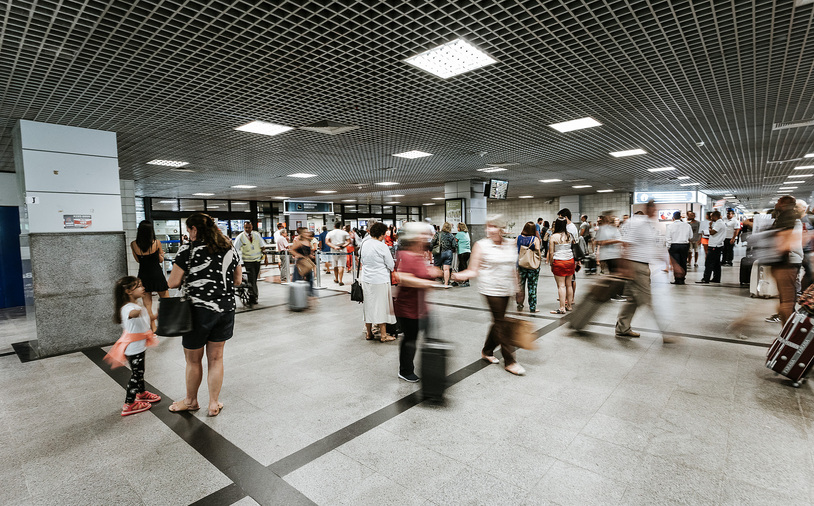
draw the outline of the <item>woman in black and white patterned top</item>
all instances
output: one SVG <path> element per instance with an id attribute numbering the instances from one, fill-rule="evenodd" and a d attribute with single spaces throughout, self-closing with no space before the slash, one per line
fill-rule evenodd
<path id="1" fill-rule="evenodd" d="M 174 412 L 199 410 L 197 395 L 203 374 L 202 361 L 205 350 L 208 362 L 209 416 L 217 416 L 224 405 L 218 401 L 223 379 L 223 350 L 225 343 L 233 334 L 235 308 L 234 287 L 241 284 L 242 273 L 237 252 L 229 239 L 221 233 L 212 217 L 202 213 L 195 213 L 186 220 L 190 242 L 179 248 L 168 283 L 170 288 L 178 288 L 183 283 L 185 292 L 192 302 L 192 312 L 193 330 L 182 337 L 186 363 L 186 397 L 173 403 L 169 409 Z"/>

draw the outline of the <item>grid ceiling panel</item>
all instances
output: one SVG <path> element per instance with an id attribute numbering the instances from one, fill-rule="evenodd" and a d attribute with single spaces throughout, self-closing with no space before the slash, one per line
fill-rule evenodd
<path id="1" fill-rule="evenodd" d="M 599 190 L 665 189 L 676 184 L 668 178 L 685 174 L 714 196 L 730 190 L 754 206 L 763 206 L 795 164 L 792 160 L 814 151 L 814 127 L 772 131 L 772 123 L 814 118 L 812 6 L 795 8 L 791 0 L 744 2 L 713 0 L 690 2 L 618 0 L 468 2 L 464 1 L 408 2 L 394 0 L 253 2 L 230 0 L 78 1 L 18 0 L 0 5 L 0 171 L 13 171 L 10 128 L 17 118 L 116 131 L 118 135 L 121 177 L 136 179 L 138 194 L 169 197 L 209 191 L 236 198 L 264 198 L 276 195 L 340 200 L 368 192 L 376 199 L 394 193 L 409 193 L 410 205 L 440 194 L 443 181 L 483 177 L 475 170 L 495 161 L 519 163 L 496 175 L 510 180 L 512 193 L 546 197 Z M 499 60 L 494 65 L 444 80 L 402 63 L 402 59 L 462 36 Z M 232 130 L 255 118 L 296 127 L 327 120 L 362 128 L 334 136 L 296 129 L 271 138 Z M 602 127 L 560 134 L 546 125 L 590 115 L 603 123 Z M 145 163 L 156 158 L 189 161 L 193 173 L 175 172 Z M 431 152 L 431 157 L 407 161 L 391 154 L 415 149 Z M 648 155 L 614 159 L 608 152 L 643 147 Z M 372 183 L 389 180 L 403 183 L 396 189 L 381 190 Z M 318 178 L 301 180 L 284 177 L 293 172 L 314 172 Z M 646 169 L 670 165 L 679 172 L 651 174 Z M 335 189 L 337 195 L 315 197 L 315 189 Z M 256 184 L 257 190 L 232 190 L 234 184 Z M 562 178 L 564 183 L 543 185 L 537 179 Z M 571 190 L 574 181 L 594 186 L 586 190 Z M 805 196 L 814 188 L 813 181 L 800 189 Z"/>

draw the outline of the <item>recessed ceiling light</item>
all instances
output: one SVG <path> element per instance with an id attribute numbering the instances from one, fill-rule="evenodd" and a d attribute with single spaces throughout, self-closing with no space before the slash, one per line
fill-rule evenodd
<path id="1" fill-rule="evenodd" d="M 189 164 L 189 162 L 154 159 L 146 163 L 148 164 L 153 165 L 175 167 L 182 167 Z"/>
<path id="2" fill-rule="evenodd" d="M 534 196 L 532 195 L 522 195 L 524 196 L 520 196 L 517 198 L 524 199 L 534 198 Z"/>
<path id="3" fill-rule="evenodd" d="M 445 200 L 445 197 L 435 197 L 433 198 L 431 199 L 433 200 Z"/>
<path id="4" fill-rule="evenodd" d="M 679 185 L 683 187 L 688 186 L 694 186 L 702 184 L 700 183 L 686 183 Z"/>
<path id="5" fill-rule="evenodd" d="M 610 189 L 605 189 L 603 190 L 597 190 L 597 193 L 607 193 L 614 192 L 614 190 Z"/>
<path id="6" fill-rule="evenodd" d="M 504 171 L 508 170 L 507 169 L 498 167 L 489 167 L 487 168 L 477 169 L 477 171 L 488 173 Z"/>
<path id="7" fill-rule="evenodd" d="M 640 149 L 634 149 L 630 150 L 614 152 L 609 153 L 611 156 L 618 157 L 632 156 L 633 155 L 647 154 L 646 150 Z"/>
<path id="8" fill-rule="evenodd" d="M 791 180 L 783 183 L 781 183 L 785 185 L 788 184 L 804 184 L 805 182 L 805 180 Z"/>
<path id="9" fill-rule="evenodd" d="M 550 127 L 563 133 L 576 130 L 599 126 L 603 125 L 591 117 L 587 117 L 548 125 Z"/>
<path id="10" fill-rule="evenodd" d="M 675 179 L 682 180 L 690 179 L 690 176 L 680 176 Z"/>
<path id="11" fill-rule="evenodd" d="M 244 185 L 240 184 L 242 185 L 235 185 L 231 186 L 232 188 L 239 189 L 252 189 L 258 187 L 254 185 Z"/>
<path id="12" fill-rule="evenodd" d="M 794 186 L 792 187 L 785 187 L 779 188 L 779 190 L 783 191 L 795 189 L 799 188 L 795 186 Z"/>
<path id="13" fill-rule="evenodd" d="M 177 203 L 177 201 L 175 200 L 162 200 L 158 202 L 161 203 L 165 203 L 163 204 L 172 203 Z"/>
<path id="14" fill-rule="evenodd" d="M 334 190 L 317 190 L 316 193 L 325 194 L 330 194 L 335 193 L 338 191 Z"/>
<path id="15" fill-rule="evenodd" d="M 560 179 L 546 179 L 542 180 L 539 180 L 539 182 L 546 183 L 550 183 L 559 182 L 563 181 Z"/>
<path id="16" fill-rule="evenodd" d="M 391 199 L 406 196 L 402 194 L 395 194 L 388 197 L 386 197 Z"/>
<path id="17" fill-rule="evenodd" d="M 428 206 L 432 206 L 436 204 L 434 203 L 425 203 L 421 205 Z"/>
<path id="18" fill-rule="evenodd" d="M 656 168 L 648 169 L 649 172 L 660 172 L 665 171 L 678 170 L 674 167 L 663 167 L 659 168 Z"/>
<path id="19" fill-rule="evenodd" d="M 354 199 L 344 199 L 346 200 L 342 200 L 342 202 L 355 202 L 358 200 Z"/>
<path id="20" fill-rule="evenodd" d="M 288 199 L 291 197 L 285 196 L 275 196 L 272 198 L 279 199 Z"/>
<path id="21" fill-rule="evenodd" d="M 814 158 L 814 153 L 809 153 L 804 155 L 804 158 Z"/>
<path id="22" fill-rule="evenodd" d="M 213 196 L 216 194 L 212 193 L 193 193 L 193 196 Z"/>
<path id="23" fill-rule="evenodd" d="M 294 129 L 290 127 L 272 123 L 260 121 L 254 121 L 235 128 L 235 130 L 248 132 L 272 136 Z"/>
<path id="24" fill-rule="evenodd" d="M 575 185 L 571 187 L 575 189 L 587 188 L 591 188 L 593 186 L 591 185 Z"/>
<path id="25" fill-rule="evenodd" d="M 302 173 L 292 173 L 294 174 L 289 174 L 288 177 L 301 178 L 308 178 L 317 177 L 317 175 L 316 174 Z"/>
<path id="26" fill-rule="evenodd" d="M 404 152 L 401 153 L 393 154 L 393 156 L 405 158 L 412 159 L 429 156 L 433 154 L 425 152 L 416 150 Z"/>
<path id="27" fill-rule="evenodd" d="M 379 182 L 374 184 L 384 186 L 390 186 L 397 185 L 400 183 L 396 182 Z"/>
<path id="28" fill-rule="evenodd" d="M 402 202 L 396 201 L 392 201 L 390 202 L 386 202 L 386 204 L 399 204 Z"/>
<path id="29" fill-rule="evenodd" d="M 814 165 L 807 165 L 805 166 L 799 166 L 794 168 L 794 170 L 807 170 L 814 169 Z"/>
<path id="30" fill-rule="evenodd" d="M 471 44 L 461 39 L 457 39 L 423 52 L 404 60 L 404 62 L 414 66 L 444 79 L 458 75 L 496 63 L 497 61 Z"/>
<path id="31" fill-rule="evenodd" d="M 814 174 L 797 174 L 793 175 L 790 175 L 786 177 L 792 178 L 796 178 L 809 177 L 814 176 Z"/>

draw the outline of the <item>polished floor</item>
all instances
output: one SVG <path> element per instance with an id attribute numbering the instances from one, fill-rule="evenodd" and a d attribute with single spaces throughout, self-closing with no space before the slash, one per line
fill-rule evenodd
<path id="1" fill-rule="evenodd" d="M 206 410 L 180 415 L 166 411 L 171 399 L 184 397 L 184 363 L 179 338 L 167 338 L 147 353 L 147 382 L 165 397 L 151 412 L 120 418 L 127 369 L 108 370 L 98 349 L 23 363 L 11 352 L 9 343 L 27 339 L 30 327 L 13 311 L 2 312 L 0 325 L 0 504 L 15 504 L 318 504 L 322 505 L 595 504 L 814 504 L 814 394 L 809 383 L 796 390 L 763 366 L 766 347 L 780 327 L 762 319 L 774 312 L 775 300 L 752 299 L 737 283 L 737 266 L 724 268 L 724 284 L 672 286 L 662 269 L 653 267 L 655 311 L 680 338 L 676 344 L 662 344 L 651 311 L 641 310 L 633 320 L 643 337 L 631 340 L 615 339 L 612 327 L 619 304 L 609 302 L 596 315 L 587 335 L 573 335 L 560 317 L 548 313 L 557 306 L 553 279 L 544 266 L 539 285 L 540 314 L 528 317 L 540 336 L 538 350 L 517 352 L 528 375 L 519 378 L 477 359 L 491 318 L 474 286 L 433 292 L 430 300 L 438 335 L 453 344 L 448 371 L 452 383 L 444 406 L 421 403 L 417 385 L 397 380 L 398 343 L 366 342 L 362 335 L 361 308 L 327 278 L 315 309 L 301 313 L 287 312 L 286 287 L 263 282 L 260 307 L 237 314 L 235 336 L 225 347 L 224 411 L 217 418 L 206 417 Z M 595 278 L 580 276 L 577 300 Z M 742 319 L 738 331 L 729 325 Z M 199 398 L 208 399 L 204 384 Z"/>

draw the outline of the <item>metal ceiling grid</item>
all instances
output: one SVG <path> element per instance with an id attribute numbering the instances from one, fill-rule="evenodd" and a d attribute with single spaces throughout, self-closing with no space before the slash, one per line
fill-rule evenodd
<path id="1" fill-rule="evenodd" d="M 275 194 L 312 197 L 314 189 L 336 189 L 335 199 L 360 192 L 354 184 L 396 179 L 418 199 L 439 193 L 443 181 L 485 176 L 475 171 L 489 162 L 512 161 L 520 164 L 496 175 L 512 181 L 510 188 L 541 196 L 595 191 L 598 187 L 656 189 L 672 184 L 669 173 L 649 173 L 648 168 L 673 165 L 708 192 L 736 191 L 744 201 L 772 193 L 763 183 L 790 173 L 790 164 L 766 164 L 814 151 L 811 127 L 771 132 L 771 123 L 812 117 L 812 9 L 787 1 L 729 2 L 721 0 L 682 3 L 622 0 L 472 2 L 335 1 L 253 2 L 210 0 L 170 1 L 18 0 L 0 7 L 0 64 L 1 103 L 0 170 L 11 171 L 10 126 L 17 117 L 118 132 L 122 177 L 137 179 L 138 194 L 181 197 L 209 189 L 234 198 L 263 198 Z M 499 63 L 444 81 L 403 63 L 402 59 L 461 36 L 488 52 Z M 362 128 L 336 136 L 296 130 L 271 138 L 232 130 L 254 118 L 298 127 L 326 119 Z M 603 127 L 561 134 L 546 125 L 583 116 L 597 117 Z M 194 173 L 174 172 L 145 162 L 155 158 L 186 160 Z M 415 148 L 434 153 L 432 157 L 406 161 L 390 155 Z M 650 154 L 614 160 L 608 152 L 638 147 Z M 317 173 L 319 178 L 299 180 L 284 176 L 295 171 Z M 576 179 L 595 187 L 581 192 L 569 188 Z M 231 190 L 232 184 L 258 184 L 257 190 Z M 538 178 L 563 178 L 562 184 L 540 185 Z"/>

